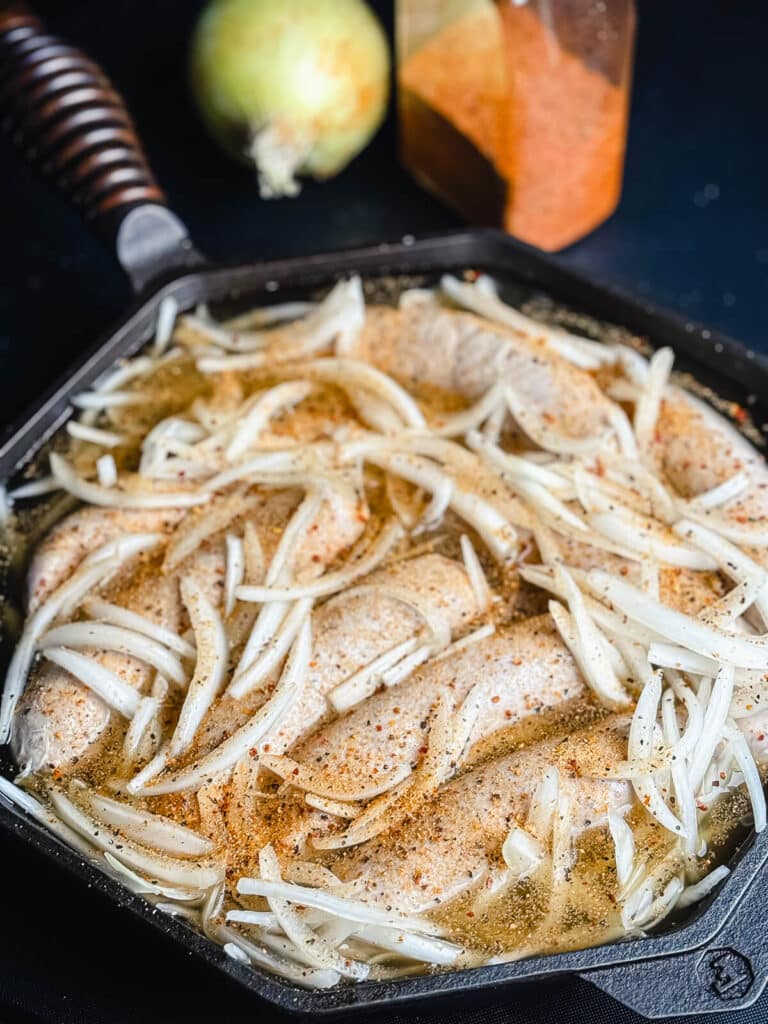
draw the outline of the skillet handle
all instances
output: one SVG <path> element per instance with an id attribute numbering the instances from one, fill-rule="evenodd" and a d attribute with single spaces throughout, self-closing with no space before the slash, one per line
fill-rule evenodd
<path id="1" fill-rule="evenodd" d="M 79 210 L 88 225 L 115 248 L 118 258 L 138 291 L 162 270 L 201 262 L 191 244 L 185 227 L 166 206 L 166 197 L 148 165 L 132 119 L 123 100 L 99 66 L 79 50 L 46 31 L 44 25 L 23 0 L 0 1 L 0 127 L 29 161 Z"/>
<path id="2" fill-rule="evenodd" d="M 768 984 L 768 944 L 765 931 L 765 886 L 768 874 L 765 860 L 722 927 L 708 942 L 676 955 L 632 962 L 581 972 L 580 976 L 627 1007 L 649 1019 L 729 1012 L 748 1008 L 762 995 Z"/>

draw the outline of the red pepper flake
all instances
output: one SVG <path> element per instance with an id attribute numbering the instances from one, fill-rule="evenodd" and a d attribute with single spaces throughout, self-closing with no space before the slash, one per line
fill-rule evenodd
<path id="1" fill-rule="evenodd" d="M 377 724 L 375 728 L 377 732 L 381 732 L 383 728 L 381 724 Z"/>
<path id="2" fill-rule="evenodd" d="M 629 567 L 625 565 L 622 565 L 619 570 L 620 574 L 623 576 L 627 576 L 629 572 Z"/>
<path id="3" fill-rule="evenodd" d="M 744 408 L 737 403 L 733 403 L 731 407 L 731 412 L 734 419 L 738 422 L 743 424 L 748 419 L 748 414 Z"/>
<path id="4" fill-rule="evenodd" d="M 500 696 L 496 695 L 494 695 L 491 699 L 491 703 L 496 704 L 500 702 Z"/>
<path id="5" fill-rule="evenodd" d="M 521 658 L 517 657 L 513 659 L 513 665 L 517 666 L 521 666 L 523 662 Z"/>

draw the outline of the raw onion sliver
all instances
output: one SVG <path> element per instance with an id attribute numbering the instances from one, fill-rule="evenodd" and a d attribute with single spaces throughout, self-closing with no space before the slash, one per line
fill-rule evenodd
<path id="1" fill-rule="evenodd" d="M 97 459 L 96 464 L 97 477 L 99 485 L 105 488 L 112 488 L 117 484 L 118 478 L 117 468 L 114 457 L 110 454 L 106 454 Z"/>
<path id="2" fill-rule="evenodd" d="M 519 825 L 513 825 L 503 842 L 501 850 L 502 857 L 514 881 L 519 881 L 526 878 L 537 870 L 544 860 L 546 851 L 541 842 Z"/>
<path id="3" fill-rule="evenodd" d="M 635 850 L 634 833 L 621 814 L 614 810 L 608 810 L 608 822 L 610 834 L 614 844 L 617 879 L 619 885 L 622 889 L 627 883 L 632 874 Z"/>
<path id="4" fill-rule="evenodd" d="M 465 568 L 474 594 L 477 614 L 482 614 L 488 610 L 492 596 L 490 587 L 477 554 L 468 536 L 462 535 L 460 539 L 461 552 Z"/>
<path id="5" fill-rule="evenodd" d="M 465 410 L 440 418 L 431 429 L 431 433 L 435 436 L 448 438 L 463 435 L 469 431 L 476 430 L 497 408 L 503 408 L 504 399 L 503 384 L 498 383 L 492 387 L 474 404 Z"/>
<path id="6" fill-rule="evenodd" d="M 768 646 L 763 638 L 750 637 L 718 630 L 654 600 L 642 591 L 601 571 L 591 570 L 586 577 L 594 591 L 604 596 L 617 608 L 633 620 L 658 633 L 661 637 L 721 662 L 731 662 L 738 667 L 768 670 Z"/>
<path id="7" fill-rule="evenodd" d="M 53 647 L 88 648 L 118 652 L 143 661 L 151 665 L 166 677 L 179 684 L 186 682 L 186 673 L 179 659 L 158 641 L 127 628 L 96 621 L 79 621 L 50 628 L 39 640 L 38 644 L 41 649 Z"/>
<path id="8" fill-rule="evenodd" d="M 353 561 L 349 561 L 342 569 L 331 573 L 327 573 L 308 583 L 287 584 L 283 586 L 271 585 L 260 586 L 244 585 L 238 586 L 236 593 L 238 599 L 245 602 L 294 601 L 301 599 L 325 597 L 342 590 L 361 577 L 367 575 L 382 563 L 393 547 L 403 536 L 403 529 L 395 518 L 385 523 L 379 534 L 363 556 Z"/>
<path id="9" fill-rule="evenodd" d="M 406 679 L 419 667 L 428 660 L 432 652 L 432 644 L 424 644 L 411 653 L 402 658 L 399 662 L 381 673 L 381 682 L 385 687 L 390 688 L 400 684 Z"/>
<path id="10" fill-rule="evenodd" d="M 312 379 L 324 381 L 335 384 L 343 388 L 359 388 L 371 392 L 391 406 L 406 426 L 419 429 L 426 428 L 426 421 L 417 404 L 408 392 L 391 377 L 367 363 L 355 359 L 345 358 L 327 358 L 299 364 L 296 368 L 299 373 Z"/>
<path id="11" fill-rule="evenodd" d="M 124 757 L 129 761 L 133 760 L 137 755 L 144 738 L 146 732 L 158 711 L 161 703 L 156 697 L 148 696 L 140 699 L 136 712 L 131 720 L 124 739 L 123 750 Z"/>
<path id="12" fill-rule="evenodd" d="M 115 855 L 105 850 L 102 856 L 120 882 L 132 891 L 140 895 L 162 896 L 175 902 L 171 904 L 154 903 L 155 906 L 172 907 L 173 911 L 169 910 L 165 912 L 174 912 L 189 919 L 196 920 L 198 916 L 198 906 L 201 900 L 201 889 L 183 889 L 178 887 L 163 885 L 148 880 L 125 865 Z M 178 904 L 191 904 L 185 907 Z"/>
<path id="13" fill-rule="evenodd" d="M 410 764 L 403 764 L 388 772 L 380 773 L 375 782 L 350 790 L 340 787 L 321 770 L 303 765 L 285 756 L 263 754 L 260 759 L 262 766 L 273 772 L 292 786 L 314 795 L 341 802 L 366 801 L 378 796 L 396 786 L 411 774 Z"/>
<path id="14" fill-rule="evenodd" d="M 281 538 L 265 576 L 265 585 L 269 587 L 285 578 L 285 574 L 291 570 L 295 564 L 300 547 L 305 541 L 311 527 L 317 518 L 327 495 L 324 488 L 311 488 L 307 492 L 303 500 L 284 529 Z"/>
<path id="15" fill-rule="evenodd" d="M 22 810 L 37 822 L 45 827 L 67 846 L 89 859 L 93 859 L 95 851 L 90 843 L 83 839 L 81 835 L 66 824 L 49 808 L 11 781 L 0 775 L 0 802 L 4 801 L 12 807 Z"/>
<path id="16" fill-rule="evenodd" d="M 571 489 L 567 479 L 549 468 L 531 461 L 523 455 L 515 455 L 505 451 L 476 432 L 467 433 L 466 441 L 469 447 L 480 454 L 489 465 L 504 476 L 508 476 L 514 482 L 525 480 L 539 484 L 552 493 L 561 494 Z"/>
<path id="17" fill-rule="evenodd" d="M 188 888 L 206 889 L 218 883 L 224 876 L 224 862 L 195 862 L 152 853 L 121 837 L 117 838 L 107 829 L 95 822 L 79 808 L 61 791 L 51 788 L 49 795 L 54 808 L 64 822 L 99 849 L 116 854 L 128 867 L 155 879 Z"/>
<path id="18" fill-rule="evenodd" d="M 311 382 L 296 380 L 281 383 L 264 393 L 254 405 L 239 425 L 226 450 L 227 461 L 233 462 L 242 456 L 258 439 L 259 435 L 267 426 L 271 418 L 285 409 L 289 409 L 301 402 L 311 393 L 313 386 Z"/>
<path id="19" fill-rule="evenodd" d="M 344 803 L 337 800 L 333 800 L 310 793 L 305 793 L 304 799 L 307 805 L 326 814 L 347 820 L 353 820 L 360 812 L 360 805 L 353 803 Z"/>
<path id="20" fill-rule="evenodd" d="M 602 637 L 590 615 L 589 611 L 580 591 L 569 572 L 561 565 L 556 565 L 555 570 L 555 579 L 564 591 L 576 634 L 577 644 L 576 650 L 572 652 L 578 661 L 587 681 L 600 700 L 607 706 L 614 709 L 626 707 L 628 700 L 627 694 L 616 675 L 607 656 Z"/>
<path id="21" fill-rule="evenodd" d="M 200 856 L 213 852 L 215 846 L 211 840 L 188 828 L 177 823 L 171 819 L 145 811 L 139 810 L 129 805 L 98 794 L 92 794 L 88 797 L 91 808 L 95 815 L 108 824 L 117 828 L 129 838 L 163 852 L 179 856 Z"/>
<path id="22" fill-rule="evenodd" d="M 647 453 L 653 440 L 662 400 L 668 381 L 674 359 L 674 352 L 669 348 L 661 348 L 655 352 L 649 362 L 649 371 L 635 409 L 634 423 L 635 435 L 640 449 Z"/>
<path id="23" fill-rule="evenodd" d="M 691 521 L 682 520 L 674 525 L 675 532 L 680 536 L 688 539 L 703 551 L 707 551 L 716 561 L 720 569 L 738 583 L 746 583 L 748 593 L 743 595 L 742 612 L 754 601 L 764 620 L 768 623 L 768 575 L 762 567 L 733 544 L 719 536 L 716 532 Z"/>
<path id="24" fill-rule="evenodd" d="M 375 925 L 360 925 L 355 927 L 353 933 L 356 937 L 377 947 L 420 962 L 446 966 L 455 963 L 462 951 L 461 947 L 445 940 L 387 927 Z"/>
<path id="25" fill-rule="evenodd" d="M 687 517 L 692 520 L 715 531 L 722 537 L 740 546 L 755 548 L 763 548 L 768 547 L 768 524 L 763 517 L 748 520 L 744 522 L 731 520 L 725 515 L 718 514 L 717 510 L 709 511 L 702 511 L 690 504 L 687 509 Z"/>
<path id="26" fill-rule="evenodd" d="M 232 679 L 239 677 L 257 658 L 266 652 L 268 644 L 272 642 L 291 607 L 288 602 L 271 602 L 262 607 L 255 621 Z"/>
<path id="27" fill-rule="evenodd" d="M 246 938 L 239 932 L 224 925 L 218 925 L 210 937 L 223 944 L 235 947 L 252 963 L 265 968 L 274 974 L 306 988 L 321 990 L 332 988 L 339 982 L 340 976 L 335 971 L 309 968 L 296 963 L 282 955 L 272 953 L 263 947 Z"/>
<path id="28" fill-rule="evenodd" d="M 239 894 L 281 898 L 300 906 L 311 907 L 353 922 L 399 928 L 410 933 L 440 935 L 440 927 L 428 919 L 406 915 L 393 910 L 387 910 L 372 904 L 331 893 L 321 889 L 284 882 L 273 882 L 257 878 L 241 877 L 236 885 Z"/>
<path id="29" fill-rule="evenodd" d="M 734 686 L 734 668 L 730 665 L 722 665 L 718 671 L 705 710 L 702 734 L 692 756 L 689 768 L 689 775 L 694 792 L 698 791 L 705 777 L 707 769 L 717 746 L 722 738 L 729 712 Z"/>
<path id="30" fill-rule="evenodd" d="M 560 783 L 559 772 L 556 767 L 552 766 L 547 768 L 544 774 L 534 790 L 531 800 L 526 821 L 526 829 L 542 842 L 546 841 L 552 832 L 554 817 L 557 809 Z"/>
<path id="31" fill-rule="evenodd" d="M 194 492 L 133 491 L 112 487 L 106 488 L 82 479 L 75 471 L 69 462 L 56 453 L 51 453 L 49 458 L 52 475 L 60 487 L 79 499 L 92 505 L 121 508 L 156 508 L 187 507 L 204 503 L 209 499 L 207 495 Z"/>
<path id="32" fill-rule="evenodd" d="M 13 489 L 6 494 L 7 498 L 13 501 L 41 496 L 61 489 L 59 483 L 51 476 L 45 476 Z"/>
<path id="33" fill-rule="evenodd" d="M 135 795 L 141 792 L 150 780 L 156 777 L 165 767 L 169 759 L 168 752 L 168 742 L 161 745 L 155 754 L 143 767 L 125 786 L 125 791 L 131 795 Z"/>
<path id="34" fill-rule="evenodd" d="M 739 497 L 749 488 L 750 481 L 746 473 L 739 471 L 722 483 L 711 489 L 698 495 L 689 501 L 689 506 L 705 511 L 725 505 Z"/>
<path id="35" fill-rule="evenodd" d="M 730 870 L 727 865 L 721 865 L 707 874 L 698 882 L 685 888 L 678 899 L 676 904 L 679 909 L 698 903 L 718 887 L 723 880 L 729 876 Z"/>
<path id="36" fill-rule="evenodd" d="M 373 694 L 379 685 L 383 673 L 398 663 L 405 657 L 413 653 L 419 645 L 418 638 L 414 637 L 395 645 L 339 684 L 328 695 L 328 701 L 338 713 L 343 713 Z"/>
<path id="37" fill-rule="evenodd" d="M 122 627 L 144 634 L 176 652 L 185 658 L 194 658 L 196 653 L 194 647 L 175 632 L 131 610 L 95 597 L 87 597 L 83 603 L 84 607 L 88 613 L 103 622 Z"/>
<path id="38" fill-rule="evenodd" d="M 236 332 L 255 328 L 260 329 L 279 322 L 295 320 L 304 316 L 316 308 L 317 303 L 308 301 L 295 301 L 291 302 L 278 303 L 250 310 L 236 317 L 227 320 L 221 325 L 227 330 Z"/>
<path id="39" fill-rule="evenodd" d="M 71 674 L 90 690 L 96 694 L 107 704 L 126 718 L 132 718 L 138 709 L 140 694 L 119 676 L 94 659 L 63 647 L 50 647 L 43 650 L 44 657 Z"/>
<path id="40" fill-rule="evenodd" d="M 254 659 L 242 673 L 236 673 L 227 689 L 228 695 L 235 699 L 241 699 L 258 687 L 263 686 L 285 657 L 304 623 L 308 618 L 312 605 L 311 599 L 304 598 L 295 602 L 282 622 L 276 635 L 270 640 L 269 645 L 263 653 Z"/>
<path id="41" fill-rule="evenodd" d="M 245 554 L 243 540 L 229 533 L 226 537 L 226 561 L 224 607 L 226 616 L 231 615 L 235 605 L 237 588 L 242 584 L 245 573 Z"/>
<path id="42" fill-rule="evenodd" d="M 169 757 L 177 757 L 188 749 L 199 726 L 221 688 L 228 662 L 228 641 L 220 615 L 207 598 L 201 587 L 190 576 L 181 580 L 181 595 L 191 620 L 196 642 L 197 658 L 194 673 L 189 685 L 169 747 Z"/>
<path id="43" fill-rule="evenodd" d="M 226 918 L 227 922 L 242 923 L 262 928 L 273 930 L 278 926 L 278 921 L 274 913 L 267 911 L 256 911 L 235 909 L 227 911 Z"/>
<path id="44" fill-rule="evenodd" d="M 74 396 L 71 401 L 74 406 L 82 410 L 101 410 L 110 408 L 130 406 L 140 404 L 147 401 L 147 397 L 140 392 L 95 391 L 97 392 L 82 392 Z"/>
<path id="45" fill-rule="evenodd" d="M 60 612 L 66 607 L 76 606 L 87 592 L 110 576 L 130 558 L 157 545 L 163 538 L 161 534 L 136 534 L 122 536 L 105 544 L 90 555 L 67 581 L 58 588 L 34 613 L 27 621 L 12 658 L 7 673 L 0 712 L 0 743 L 9 741 L 14 708 L 22 693 L 38 639 Z"/>
<path id="46" fill-rule="evenodd" d="M 72 438 L 83 441 L 110 448 L 115 447 L 123 443 L 125 439 L 120 435 L 114 432 L 100 429 L 81 423 L 76 420 L 69 420 L 67 423 L 67 431 Z"/>
<path id="47" fill-rule="evenodd" d="M 303 319 L 284 327 L 274 328 L 264 336 L 255 338 L 256 344 L 243 354 L 218 357 L 204 357 L 198 361 L 198 368 L 205 373 L 255 369 L 267 365 L 275 365 L 303 358 L 329 348 L 334 340 L 342 351 L 347 349 L 362 327 L 365 319 L 365 307 L 361 283 L 358 276 L 341 281 Z M 225 338 L 228 332 L 216 329 Z"/>
<path id="48" fill-rule="evenodd" d="M 599 533 L 616 542 L 636 551 L 639 555 L 646 556 L 669 565 L 700 571 L 715 570 L 718 562 L 710 554 L 681 545 L 672 544 L 665 540 L 658 529 L 625 508 L 620 511 L 592 513 L 588 519 L 590 526 Z"/>
<path id="49" fill-rule="evenodd" d="M 266 901 L 286 935 L 297 947 L 302 956 L 313 966 L 323 969 L 335 970 L 339 975 L 357 980 L 365 979 L 370 971 L 366 965 L 342 956 L 328 944 L 305 923 L 288 901 L 276 896 L 269 896 Z M 275 883 L 282 882 L 278 860 L 271 845 L 267 845 L 259 852 L 259 865 L 262 878 Z"/>
<path id="50" fill-rule="evenodd" d="M 244 571 L 244 581 L 254 585 L 261 583 L 265 573 L 265 558 L 259 535 L 258 529 L 253 522 L 249 521 L 245 523 L 243 539 Z"/>
<path id="51" fill-rule="evenodd" d="M 734 756 L 744 777 L 753 810 L 755 832 L 760 833 L 766 828 L 766 800 L 762 782 L 754 757 L 747 741 L 740 730 L 729 728 L 726 733 L 731 742 Z"/>
<path id="52" fill-rule="evenodd" d="M 476 530 L 498 561 L 508 561 L 518 552 L 517 534 L 513 526 L 495 507 L 454 480 L 449 504 L 454 511 Z M 395 453 L 390 455 L 369 454 L 366 459 L 381 468 L 428 490 L 435 488 L 440 480 L 445 479 L 445 473 L 435 464 L 424 457 Z"/>
<path id="53" fill-rule="evenodd" d="M 440 282 L 442 290 L 456 303 L 490 320 L 511 328 L 529 338 L 541 338 L 561 356 L 582 369 L 596 369 L 615 362 L 617 356 L 608 346 L 571 334 L 562 328 L 542 323 L 527 316 L 502 301 L 494 294 L 486 290 L 479 282 L 471 283 L 462 281 L 450 275 L 444 275 Z"/>
<path id="54" fill-rule="evenodd" d="M 149 796 L 182 791 L 198 785 L 206 779 L 229 769 L 255 746 L 270 729 L 277 728 L 300 697 L 305 682 L 307 670 L 311 657 L 312 643 L 309 619 L 305 619 L 294 644 L 278 684 L 268 701 L 257 710 L 249 721 L 208 754 L 171 776 L 144 787 L 142 792 Z"/>
<path id="55" fill-rule="evenodd" d="M 152 353 L 155 357 L 161 356 L 166 352 L 171 340 L 175 323 L 179 310 L 178 300 L 173 296 L 168 295 L 163 298 L 159 304 L 155 332 L 155 338 Z"/>

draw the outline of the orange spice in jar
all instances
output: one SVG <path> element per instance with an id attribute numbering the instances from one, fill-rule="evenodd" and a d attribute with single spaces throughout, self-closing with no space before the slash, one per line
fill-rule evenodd
<path id="1" fill-rule="evenodd" d="M 397 13 L 399 102 L 402 158 L 410 170 L 424 184 L 474 223 L 501 226 L 522 240 L 548 250 L 560 249 L 591 231 L 610 215 L 619 200 L 626 138 L 635 22 L 633 0 L 399 0 Z"/>

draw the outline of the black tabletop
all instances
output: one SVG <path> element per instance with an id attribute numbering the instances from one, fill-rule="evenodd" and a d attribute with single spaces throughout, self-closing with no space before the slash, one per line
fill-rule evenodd
<path id="1" fill-rule="evenodd" d="M 764 0 L 641 0 L 636 82 L 624 197 L 616 215 L 597 232 L 559 257 L 563 263 L 720 329 L 763 351 L 768 351 L 768 229 L 765 41 L 768 21 Z M 452 228 L 460 222 L 450 211 L 418 189 L 397 165 L 392 118 L 366 152 L 333 182 L 307 186 L 298 200 L 260 202 L 250 173 L 226 162 L 204 136 L 187 96 L 183 55 L 199 0 L 42 0 L 36 5 L 50 23 L 101 61 L 129 100 L 156 171 L 200 249 L 214 259 L 251 259 L 341 247 Z M 103 898 L 79 887 L 16 842 L 4 842 L 1 855 L 0 1019 L 85 1022 L 242 1020 L 273 1013 L 132 920 L 113 914 Z M 6 145 L 0 145 L 0 421 L 7 424 L 63 369 L 75 353 L 110 326 L 130 297 L 130 289 L 108 253 L 86 235 L 77 218 L 32 178 Z M 563 979 L 508 990 L 493 1007 L 391 1013 L 386 1020 L 435 1022 L 449 1014 L 457 1024 L 638 1022 L 638 1018 L 579 980 Z M 732 1024 L 768 1020 L 768 996 L 747 1014 L 720 1018 Z M 391 28 L 390 3 L 375 4 Z"/>

